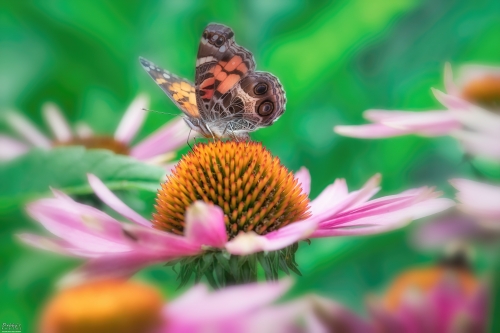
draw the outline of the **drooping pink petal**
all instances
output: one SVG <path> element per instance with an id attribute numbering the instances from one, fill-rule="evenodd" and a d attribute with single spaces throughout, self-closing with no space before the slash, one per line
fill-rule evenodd
<path id="1" fill-rule="evenodd" d="M 332 207 L 335 206 L 348 195 L 348 190 L 347 185 L 345 179 L 336 179 L 334 183 L 326 187 L 315 199 L 311 201 L 310 205 L 313 216 L 319 215 L 327 211 Z"/>
<path id="2" fill-rule="evenodd" d="M 148 107 L 149 103 L 149 98 L 145 95 L 141 94 L 136 97 L 132 102 L 125 112 L 118 126 L 114 136 L 116 140 L 126 144 L 130 143 L 135 136 L 142 125 L 146 117 L 147 113 L 144 109 Z"/>
<path id="3" fill-rule="evenodd" d="M 376 174 L 367 181 L 360 190 L 354 191 L 348 194 L 340 200 L 334 204 L 326 202 L 325 205 L 326 209 L 320 214 L 314 214 L 312 215 L 320 221 L 327 220 L 339 213 L 343 211 L 360 205 L 367 201 L 380 190 L 379 186 L 381 179 L 381 174 Z"/>
<path id="4" fill-rule="evenodd" d="M 196 201 L 187 209 L 185 217 L 185 236 L 196 243 L 203 245 L 219 248 L 223 248 L 228 239 L 224 218 L 224 214 L 221 208 L 217 206 L 207 204 L 202 201 Z"/>
<path id="5" fill-rule="evenodd" d="M 112 193 L 100 179 L 94 175 L 88 173 L 88 180 L 90 185 L 98 197 L 111 208 L 121 215 L 133 222 L 145 226 L 150 227 L 152 223 L 134 211 L 119 199 L 116 195 Z"/>
<path id="6" fill-rule="evenodd" d="M 132 245 L 124 234 L 120 223 L 108 215 L 90 206 L 68 201 L 64 199 L 42 199 L 28 205 L 27 211 L 34 219 L 38 221 L 50 232 L 64 240 L 83 250 L 98 253 L 104 253 L 123 252 L 130 251 Z"/>
<path id="7" fill-rule="evenodd" d="M 63 115 L 60 109 L 54 103 L 46 102 L 42 107 L 42 112 L 44 117 L 47 124 L 50 128 L 57 141 L 64 142 L 71 140 L 72 138 L 71 128 Z"/>
<path id="8" fill-rule="evenodd" d="M 92 259 L 68 274 L 61 279 L 58 284 L 61 287 L 68 287 L 77 285 L 92 280 L 120 278 L 127 278 L 131 276 L 141 269 L 150 265 L 167 261 L 172 258 L 166 258 L 150 252 L 142 251 L 134 251 L 130 252 L 117 254 L 111 254 L 97 258 Z"/>
<path id="9" fill-rule="evenodd" d="M 4 135 L 0 135 L 0 161 L 5 161 L 10 160 L 26 153 L 30 149 L 27 145 L 19 141 Z"/>
<path id="10" fill-rule="evenodd" d="M 481 132 L 485 134 L 489 134 L 498 138 L 500 130 L 500 116 L 494 113 L 478 107 L 472 106 L 468 109 L 463 110 L 459 109 L 455 110 L 451 110 L 451 112 L 455 118 L 461 122 L 467 129 Z"/>
<path id="11" fill-rule="evenodd" d="M 176 320 L 191 322 L 195 321 L 207 324 L 231 319 L 236 320 L 250 314 L 254 311 L 262 309 L 262 307 L 273 302 L 283 295 L 291 287 L 291 281 L 287 279 L 278 282 L 258 283 L 236 286 L 232 286 L 213 292 L 208 292 L 205 286 L 198 285 L 191 289 L 183 295 L 169 304 L 166 310 L 167 317 Z M 192 317 L 192 312 L 195 307 L 197 315 Z"/>
<path id="12" fill-rule="evenodd" d="M 246 255 L 263 251 L 275 251 L 284 248 L 310 236 L 313 233 L 317 226 L 317 221 L 313 219 L 293 223 L 280 229 L 269 233 L 263 236 L 257 234 L 253 232 L 242 232 L 235 237 L 226 244 L 226 249 L 229 253 L 237 255 Z"/>
<path id="13" fill-rule="evenodd" d="M 368 125 L 348 126 L 335 126 L 334 130 L 337 134 L 350 137 L 363 138 L 385 138 L 406 135 L 412 131 L 395 128 L 391 127 L 381 124 L 366 124 Z"/>
<path id="14" fill-rule="evenodd" d="M 295 179 L 296 177 L 298 179 L 298 183 L 301 184 L 302 191 L 308 195 L 309 195 L 310 191 L 311 183 L 311 177 L 308 169 L 304 167 L 301 167 L 295 174 Z"/>
<path id="15" fill-rule="evenodd" d="M 465 179 L 453 179 L 449 181 L 458 191 L 456 195 L 457 198 L 460 203 L 460 208 L 466 212 L 475 216 L 497 220 L 500 216 L 500 187 L 488 184 Z"/>
<path id="16" fill-rule="evenodd" d="M 15 112 L 11 112 L 6 115 L 6 121 L 17 133 L 23 137 L 32 144 L 39 147 L 47 149 L 51 148 L 51 143 L 49 139 L 36 128 L 34 124 L 29 120 L 25 117 L 19 113 Z"/>
<path id="17" fill-rule="evenodd" d="M 70 243 L 60 239 L 52 239 L 45 237 L 33 234 L 25 233 L 21 233 L 16 235 L 22 242 L 30 246 L 40 249 L 48 251 L 71 256 L 84 257 L 88 257 L 90 258 L 99 256 L 101 254 L 94 252 L 90 251 L 77 247 Z"/>
<path id="18" fill-rule="evenodd" d="M 129 224 L 123 224 L 122 226 L 124 234 L 134 243 L 135 248 L 138 248 L 156 253 L 163 256 L 170 257 L 179 257 L 197 255 L 203 251 L 200 244 L 186 237 L 177 235 L 152 228 L 139 225 Z"/>
<path id="19" fill-rule="evenodd" d="M 401 227 L 414 220 L 444 211 L 454 205 L 454 201 L 443 198 L 433 198 L 436 194 L 424 188 L 420 191 L 414 192 L 414 196 L 408 196 L 407 194 L 374 200 L 359 207 L 352 211 L 345 211 L 328 219 L 320 222 L 318 228 L 311 237 L 341 236 L 371 234 L 387 231 Z"/>
<path id="20" fill-rule="evenodd" d="M 369 109 L 363 112 L 363 117 L 366 119 L 375 123 L 380 123 L 386 120 L 393 119 L 405 118 L 409 116 L 421 114 L 421 112 L 408 111 L 400 110 L 393 110 L 373 109 Z"/>
<path id="21" fill-rule="evenodd" d="M 435 97 L 442 105 L 451 110 L 457 109 L 460 110 L 466 110 L 471 108 L 471 104 L 457 96 L 449 95 L 439 90 L 432 88 L 432 91 Z"/>
<path id="22" fill-rule="evenodd" d="M 197 134 L 195 133 L 190 133 L 190 129 L 182 118 L 175 118 L 175 119 L 166 124 L 154 133 L 132 148 L 130 155 L 140 160 L 146 160 L 158 155 L 173 151 L 178 148 L 183 146 L 187 143 L 188 135 L 192 138 Z"/>
<path id="23" fill-rule="evenodd" d="M 452 65 L 448 62 L 445 63 L 444 72 L 444 86 L 447 93 L 453 96 L 459 96 L 460 92 L 459 90 L 460 90 L 455 83 L 453 76 Z"/>
<path id="24" fill-rule="evenodd" d="M 486 134 L 481 133 L 477 133 L 469 131 L 456 131 L 451 135 L 455 138 L 460 142 L 466 152 L 475 156 L 481 156 L 488 159 L 495 160 L 500 160 L 500 146 L 498 143 L 500 139 L 500 136 L 494 136 Z"/>

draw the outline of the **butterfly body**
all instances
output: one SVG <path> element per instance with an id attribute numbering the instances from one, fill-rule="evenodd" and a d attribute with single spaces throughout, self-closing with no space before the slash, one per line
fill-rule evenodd
<path id="1" fill-rule="evenodd" d="M 286 100 L 284 91 L 278 79 L 270 73 L 255 71 L 255 62 L 251 53 L 234 42 L 234 32 L 229 28 L 219 24 L 210 24 L 204 31 L 200 42 L 196 64 L 195 85 L 157 66 L 144 58 L 140 58 L 141 65 L 185 115 L 184 119 L 190 128 L 209 138 L 222 138 L 226 137 L 241 138 L 248 138 L 248 132 L 254 131 L 259 128 L 269 126 L 284 113 Z"/>

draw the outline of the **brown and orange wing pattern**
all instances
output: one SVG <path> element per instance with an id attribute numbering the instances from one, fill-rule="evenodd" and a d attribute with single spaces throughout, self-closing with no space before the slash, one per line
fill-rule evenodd
<path id="1" fill-rule="evenodd" d="M 200 113 L 197 105 L 195 87 L 191 82 L 167 71 L 157 66 L 152 62 L 141 57 L 140 62 L 142 66 L 159 86 L 181 110 L 183 113 L 192 118 L 200 118 Z"/>
<path id="2" fill-rule="evenodd" d="M 196 65 L 196 78 L 195 82 L 196 88 L 197 102 L 200 107 L 201 118 L 207 121 L 212 121 L 217 120 L 221 116 L 214 105 L 220 102 L 224 95 L 231 91 L 241 80 L 255 69 L 255 63 L 252 55 L 249 51 L 235 43 L 233 31 L 228 27 L 218 24 L 211 24 L 204 30 L 199 47 Z"/>

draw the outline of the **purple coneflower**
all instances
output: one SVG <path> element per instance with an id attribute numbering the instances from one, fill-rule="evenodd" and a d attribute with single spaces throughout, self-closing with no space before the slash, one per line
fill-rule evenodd
<path id="1" fill-rule="evenodd" d="M 45 103 L 42 108 L 43 115 L 54 137 L 52 138 L 47 137 L 30 121 L 20 113 L 12 112 L 6 115 L 6 121 L 25 141 L 21 141 L 5 135 L 0 135 L 0 143 L 2 147 L 0 154 L 0 160 L 7 160 L 26 153 L 32 146 L 47 149 L 62 146 L 83 146 L 89 149 L 97 148 L 110 150 L 118 154 L 127 155 L 142 161 L 160 164 L 172 158 L 172 152 L 186 144 L 189 133 L 189 129 L 180 117 L 166 124 L 154 133 L 135 145 L 130 145 L 145 119 L 147 113 L 144 109 L 148 104 L 148 98 L 140 94 L 129 106 L 112 136 L 95 134 L 88 124 L 80 122 L 72 129 L 59 109 L 54 103 Z"/>
<path id="2" fill-rule="evenodd" d="M 337 126 L 333 129 L 339 134 L 352 137 L 365 138 L 383 138 L 411 134 L 416 134 L 424 136 L 436 136 L 449 135 L 458 139 L 462 144 L 465 151 L 473 155 L 483 156 L 495 160 L 500 160 L 500 114 L 500 68 L 477 66 L 463 66 L 457 85 L 453 81 L 450 64 L 445 67 L 445 86 L 448 94 L 433 89 L 434 95 L 447 110 L 434 110 L 422 112 L 379 110 L 366 110 L 363 116 L 373 124 L 354 126 Z"/>
<path id="3" fill-rule="evenodd" d="M 89 182 L 95 193 L 104 203 L 133 223 L 123 223 L 96 209 L 76 202 L 62 193 L 54 190 L 55 198 L 36 201 L 28 206 L 29 214 L 60 239 L 51 239 L 29 234 L 20 235 L 24 241 L 34 246 L 91 259 L 72 276 L 78 280 L 97 275 L 120 276 L 129 275 L 141 268 L 154 263 L 168 262 L 180 264 L 179 277 L 184 284 L 193 273 L 197 281 L 204 275 L 214 287 L 257 280 L 257 266 L 263 267 L 267 279 L 278 279 L 278 270 L 298 272 L 295 254 L 300 240 L 315 238 L 373 234 L 388 231 L 405 225 L 411 221 L 445 210 L 454 204 L 450 199 L 438 198 L 440 194 L 427 187 L 408 190 L 398 194 L 370 200 L 379 190 L 380 175 L 375 175 L 360 190 L 349 192 L 345 180 L 338 179 L 313 200 L 309 200 L 310 177 L 307 169 L 302 169 L 294 175 L 264 148 L 259 142 L 216 142 L 198 145 L 180 160 L 159 190 L 156 200 L 156 212 L 148 220 L 124 204 L 95 176 L 89 174 Z"/>

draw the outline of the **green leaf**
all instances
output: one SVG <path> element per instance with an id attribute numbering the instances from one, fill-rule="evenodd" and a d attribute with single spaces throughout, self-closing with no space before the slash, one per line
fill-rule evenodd
<path id="1" fill-rule="evenodd" d="M 23 156 L 0 166 L 0 201 L 7 205 L 21 204 L 39 197 L 50 195 L 50 187 L 61 190 L 68 194 L 88 194 L 92 192 L 87 180 L 87 174 L 91 173 L 99 177 L 111 190 L 139 189 L 149 191 L 156 191 L 165 172 L 162 168 L 156 166 L 148 165 L 126 156 L 118 155 L 106 150 L 87 150 L 82 147 L 62 147 L 47 151 L 35 149 Z"/>

